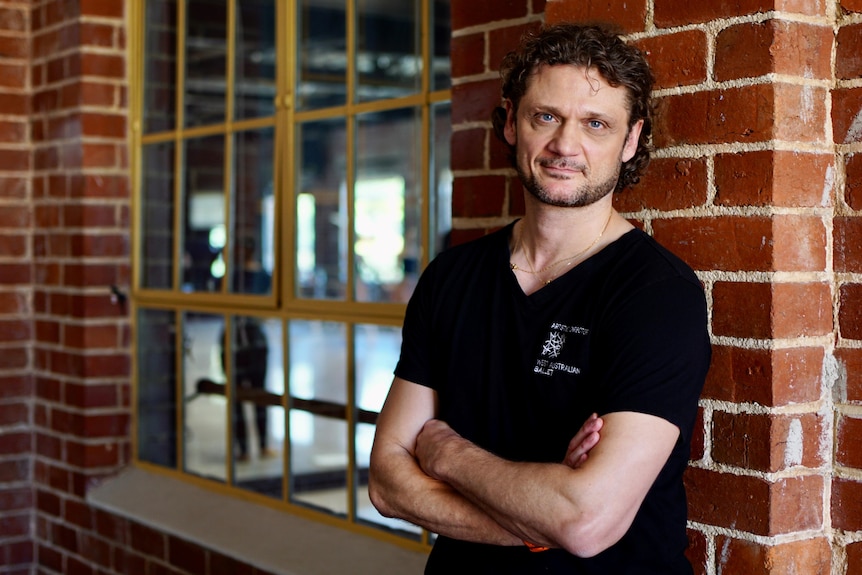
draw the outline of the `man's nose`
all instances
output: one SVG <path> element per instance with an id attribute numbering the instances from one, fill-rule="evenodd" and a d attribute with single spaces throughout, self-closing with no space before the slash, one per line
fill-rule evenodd
<path id="1" fill-rule="evenodd" d="M 557 155 L 566 157 L 578 155 L 581 151 L 582 139 L 583 135 L 576 123 L 566 122 L 560 125 L 549 145 L 549 149 Z"/>

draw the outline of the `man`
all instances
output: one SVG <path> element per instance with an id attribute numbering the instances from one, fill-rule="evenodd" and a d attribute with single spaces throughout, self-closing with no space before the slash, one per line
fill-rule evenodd
<path id="1" fill-rule="evenodd" d="M 371 461 L 370 496 L 383 515 L 401 517 L 439 534 L 425 570 L 430 574 L 692 574 L 686 557 L 686 501 L 682 482 L 697 405 L 710 358 L 705 300 L 700 283 L 688 267 L 613 210 L 612 193 L 636 182 L 649 157 L 651 71 L 640 53 L 603 27 L 563 24 L 526 38 L 503 62 L 503 108 L 495 113 L 495 129 L 512 151 L 512 159 L 526 190 L 524 218 L 479 240 L 442 252 L 425 271 L 407 308 L 401 356 L 387 401 L 380 415 Z"/>

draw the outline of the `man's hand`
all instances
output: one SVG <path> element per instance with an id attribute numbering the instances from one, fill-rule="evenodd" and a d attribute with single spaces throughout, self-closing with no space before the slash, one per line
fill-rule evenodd
<path id="1" fill-rule="evenodd" d="M 598 415 L 594 413 L 590 416 L 571 440 L 567 449 L 567 453 L 563 460 L 563 464 L 573 469 L 577 469 L 587 460 L 589 453 L 598 443 L 600 439 L 600 432 L 604 422 Z"/>

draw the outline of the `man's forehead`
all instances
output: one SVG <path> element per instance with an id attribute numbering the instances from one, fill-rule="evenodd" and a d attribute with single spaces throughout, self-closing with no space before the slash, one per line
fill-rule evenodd
<path id="1" fill-rule="evenodd" d="M 612 86 L 597 68 L 570 64 L 557 64 L 553 65 L 543 64 L 535 67 L 526 82 L 523 97 L 530 99 L 540 96 L 535 86 L 539 84 L 557 86 L 561 83 L 567 83 L 583 78 L 590 86 L 591 95 L 602 95 L 601 101 L 611 105 L 616 101 L 615 94 L 619 94 L 619 100 L 626 112 L 630 112 L 631 102 L 631 94 L 625 86 Z"/>

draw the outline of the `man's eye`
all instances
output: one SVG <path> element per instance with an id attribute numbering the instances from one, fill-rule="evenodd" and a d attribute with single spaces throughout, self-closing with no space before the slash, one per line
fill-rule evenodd
<path id="1" fill-rule="evenodd" d="M 598 120 L 590 120 L 588 123 L 589 127 L 595 129 L 600 129 L 604 127 L 604 123 Z"/>
<path id="2" fill-rule="evenodd" d="M 541 113 L 538 115 L 538 119 L 543 122 L 550 122 L 554 121 L 554 116 L 551 114 L 545 113 Z"/>

